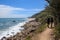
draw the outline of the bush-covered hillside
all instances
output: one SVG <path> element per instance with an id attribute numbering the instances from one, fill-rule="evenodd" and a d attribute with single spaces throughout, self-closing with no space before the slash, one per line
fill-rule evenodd
<path id="1" fill-rule="evenodd" d="M 49 11 L 46 11 L 49 9 L 44 9 L 44 10 L 32 16 L 32 18 L 36 18 L 36 21 L 38 21 L 42 23 L 42 22 L 46 22 L 46 19 L 50 16 L 52 16 Z"/>
<path id="2" fill-rule="evenodd" d="M 49 4 L 48 7 L 44 8 L 46 9 L 32 16 L 34 18 L 36 18 L 36 20 L 42 22 L 40 23 L 44 22 L 42 23 L 46 22 L 46 18 L 50 16 L 49 15 L 53 16 L 54 18 L 55 30 L 55 36 L 56 40 L 59 40 L 60 38 L 60 0 L 46 0 L 48 3 Z"/>

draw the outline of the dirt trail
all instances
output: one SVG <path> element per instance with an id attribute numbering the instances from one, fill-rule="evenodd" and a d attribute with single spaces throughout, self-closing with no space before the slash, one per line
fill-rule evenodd
<path id="1" fill-rule="evenodd" d="M 53 29 L 47 28 L 41 33 L 37 34 L 33 37 L 32 36 L 32 40 L 53 40 L 52 33 L 53 35 Z"/>

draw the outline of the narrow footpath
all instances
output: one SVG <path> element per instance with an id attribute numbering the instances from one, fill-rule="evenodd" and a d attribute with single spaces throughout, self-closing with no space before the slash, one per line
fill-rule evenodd
<path id="1" fill-rule="evenodd" d="M 32 36 L 32 40 L 54 40 L 53 37 L 53 29 L 47 28 L 41 33 L 37 34 L 33 37 Z"/>

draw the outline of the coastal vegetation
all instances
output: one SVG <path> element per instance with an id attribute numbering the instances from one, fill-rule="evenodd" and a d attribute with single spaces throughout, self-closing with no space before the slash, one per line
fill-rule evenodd
<path id="1" fill-rule="evenodd" d="M 60 0 L 45 0 L 49 3 L 49 7 L 52 11 L 51 12 L 54 17 L 55 29 L 55 40 L 59 40 L 60 38 Z"/>
<path id="2" fill-rule="evenodd" d="M 35 27 L 39 27 L 32 33 L 35 34 L 37 34 L 42 32 L 46 29 L 47 25 L 46 24 L 46 20 L 48 16 L 49 15 L 47 11 L 46 10 L 48 9 L 44 9 L 44 10 L 38 13 L 37 13 L 30 18 L 37 18 L 35 20 L 36 22 L 40 22 L 41 24 Z M 28 36 L 27 35 L 26 40 L 31 40 L 31 38 L 32 37 Z M 33 37 L 35 35 L 31 36 Z M 30 23 L 29 22 L 29 24 L 30 24 Z"/>
<path id="3" fill-rule="evenodd" d="M 45 30 L 46 27 L 47 27 L 46 24 L 42 24 L 43 25 L 35 26 L 38 27 L 36 30 L 34 30 L 31 35 L 27 35 L 26 39 L 25 40 L 33 40 L 31 38 L 37 34 L 41 33 L 42 32 Z M 31 33 L 31 32 L 30 32 Z M 31 36 L 32 35 L 32 36 Z"/>
<path id="4" fill-rule="evenodd" d="M 54 38 L 55 40 L 59 40 L 60 39 L 60 0 L 46 0 L 48 2 L 49 5 L 45 7 L 45 9 L 38 13 L 34 14 L 31 18 L 37 18 L 35 20 L 24 25 L 25 31 L 22 33 L 25 34 L 25 35 L 23 35 L 22 37 L 25 37 L 25 40 L 31 40 L 31 37 L 33 37 L 34 36 L 34 34 L 37 34 L 43 32 L 44 30 L 48 26 L 46 25 L 46 20 L 48 17 L 53 17 L 54 20 L 54 24 L 56 24 L 54 25 L 56 27 L 54 28 Z M 36 24 L 36 23 L 38 23 Z M 37 24 L 39 24 L 37 25 Z M 27 35 L 25 36 L 25 35 Z M 25 33 L 24 32 L 25 32 Z M 20 33 L 19 33 L 20 34 Z M 31 34 L 32 33 L 32 34 Z M 19 36 L 19 35 L 18 36 Z"/>
<path id="5" fill-rule="evenodd" d="M 36 24 L 38 22 L 42 23 L 37 26 L 35 26 L 38 27 L 38 28 L 33 31 L 33 34 L 37 34 L 37 33 L 40 33 L 43 32 L 44 30 L 48 26 L 46 25 L 46 20 L 48 17 L 53 17 L 54 20 L 54 23 L 55 25 L 54 26 L 56 27 L 54 28 L 54 38 L 55 40 L 59 40 L 60 39 L 60 0 L 45 0 L 48 4 L 45 8 L 44 10 L 41 11 L 42 11 L 33 15 L 31 18 L 36 18 L 35 22 L 36 21 Z M 31 40 L 31 36 L 28 36 L 26 37 L 26 40 Z M 33 26 L 33 27 L 35 27 Z M 30 23 L 29 23 L 30 24 Z M 29 26 L 30 27 L 30 26 Z M 34 36 L 34 35 L 33 35 Z"/>
<path id="6" fill-rule="evenodd" d="M 47 1 L 49 5 L 42 11 L 41 12 L 34 15 L 31 17 L 35 17 L 36 19 L 37 20 L 41 22 L 42 23 L 46 22 L 46 18 L 50 16 L 51 18 L 51 15 L 54 19 L 54 25 L 55 23 L 54 27 L 55 26 L 54 30 L 55 28 L 55 34 L 54 32 L 55 38 L 55 40 L 59 40 L 60 38 L 60 0 L 45 0 Z"/>

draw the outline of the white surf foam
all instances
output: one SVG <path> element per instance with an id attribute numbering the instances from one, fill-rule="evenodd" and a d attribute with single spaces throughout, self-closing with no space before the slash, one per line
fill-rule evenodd
<path id="1" fill-rule="evenodd" d="M 23 26 L 25 24 L 27 24 L 25 23 L 30 21 L 26 21 L 24 22 L 23 22 L 11 27 L 8 29 L 2 32 L 2 34 L 0 34 L 0 39 L 3 37 L 9 37 L 17 34 L 17 32 L 21 32 L 21 30 L 25 29 L 20 26 Z"/>

